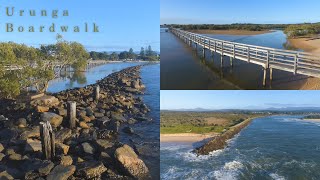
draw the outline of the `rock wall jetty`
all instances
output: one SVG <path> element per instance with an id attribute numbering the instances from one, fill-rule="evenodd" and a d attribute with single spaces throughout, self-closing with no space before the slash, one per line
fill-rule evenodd
<path id="1" fill-rule="evenodd" d="M 129 127 L 133 124 L 150 120 L 147 115 L 150 110 L 143 102 L 142 98 L 136 95 L 143 94 L 144 87 L 140 77 L 140 66 L 135 66 L 114 73 L 92 85 L 82 88 L 77 88 L 53 94 L 42 94 L 22 99 L 12 100 L 0 100 L 0 179 L 46 179 L 50 180 L 57 179 L 63 180 L 72 179 L 150 179 L 148 168 L 135 151 L 133 147 L 119 142 L 118 137 L 121 132 L 130 136 L 135 131 Z M 43 138 L 45 132 L 53 136 Z M 43 127 L 50 126 L 48 131 L 43 131 Z M 44 144 L 51 146 L 49 152 Z M 125 130 L 121 130 L 122 125 L 126 126 Z M 53 156 L 44 156 L 48 152 Z M 50 141 L 54 143 L 45 144 Z"/>
<path id="2" fill-rule="evenodd" d="M 196 150 L 192 151 L 198 155 L 209 155 L 210 153 L 211 152 L 225 148 L 227 144 L 227 140 L 231 139 L 232 138 L 236 135 L 244 128 L 248 125 L 250 124 L 250 122 L 254 119 L 248 119 L 232 127 L 231 128 L 220 135 L 215 137 L 211 140 L 203 145 L 195 149 Z"/>

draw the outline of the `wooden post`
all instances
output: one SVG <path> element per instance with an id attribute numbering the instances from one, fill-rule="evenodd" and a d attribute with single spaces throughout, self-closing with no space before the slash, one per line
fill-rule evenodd
<path id="1" fill-rule="evenodd" d="M 295 55 L 294 60 L 294 74 L 295 76 L 297 72 L 298 60 L 298 55 Z"/>
<path id="2" fill-rule="evenodd" d="M 269 49 L 267 52 L 267 67 L 265 68 L 269 68 L 270 66 L 270 62 L 269 53 Z"/>
<path id="3" fill-rule="evenodd" d="M 232 68 L 233 66 L 233 59 L 234 58 L 230 57 L 230 64 Z"/>
<path id="4" fill-rule="evenodd" d="M 224 51 L 223 41 L 221 44 L 221 54 L 223 57 Z"/>
<path id="5" fill-rule="evenodd" d="M 76 126 L 76 102 L 70 101 L 69 103 L 68 101 L 67 108 L 67 114 L 69 121 L 69 127 L 70 129 L 74 129 Z"/>
<path id="6" fill-rule="evenodd" d="M 203 47 L 203 57 L 205 58 L 206 57 L 205 54 L 205 47 Z"/>
<path id="7" fill-rule="evenodd" d="M 99 85 L 95 87 L 95 100 L 98 101 L 100 96 L 100 86 Z"/>
<path id="8" fill-rule="evenodd" d="M 250 47 L 247 48 L 248 53 L 247 51 L 248 55 L 247 53 L 248 62 L 250 63 Z"/>
<path id="9" fill-rule="evenodd" d="M 267 86 L 266 85 L 267 69 L 269 68 L 265 67 L 264 69 L 263 82 L 263 87 Z"/>
<path id="10" fill-rule="evenodd" d="M 50 123 L 51 122 L 48 121 L 44 122 L 40 122 L 40 133 L 42 148 L 43 158 L 47 160 L 49 160 L 54 159 L 55 155 L 55 136 Z"/>
<path id="11" fill-rule="evenodd" d="M 270 76 L 269 74 L 270 78 L 270 85 L 272 83 L 273 77 L 273 68 L 270 68 Z"/>
<path id="12" fill-rule="evenodd" d="M 223 68 L 223 55 L 221 55 L 221 68 Z"/>

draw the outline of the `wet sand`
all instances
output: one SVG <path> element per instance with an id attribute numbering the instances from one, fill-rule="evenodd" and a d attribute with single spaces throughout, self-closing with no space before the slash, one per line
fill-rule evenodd
<path id="1" fill-rule="evenodd" d="M 320 56 L 320 38 L 297 38 L 295 39 L 289 39 L 290 44 L 296 48 L 304 50 L 305 52 L 309 52 L 315 54 L 316 56 Z M 300 89 L 303 90 L 320 90 L 320 78 L 317 78 L 309 77 L 306 82 Z"/>
<path id="2" fill-rule="evenodd" d="M 189 32 L 197 33 L 202 34 L 216 34 L 233 35 L 255 35 L 264 34 L 272 32 L 272 31 L 267 30 L 261 31 L 257 31 L 241 30 L 190 30 Z"/>
<path id="3" fill-rule="evenodd" d="M 320 122 L 320 119 L 305 119 L 303 120 L 314 122 Z"/>
<path id="4" fill-rule="evenodd" d="M 218 133 L 199 134 L 192 133 L 181 133 L 177 134 L 160 134 L 160 142 L 195 142 L 199 142 L 207 139 L 210 138 L 214 137 L 218 135 Z"/>
<path id="5" fill-rule="evenodd" d="M 316 55 L 320 56 L 320 38 L 298 38 L 294 39 L 289 39 L 290 44 L 296 48 L 302 49 L 303 50 L 307 52 L 314 53 Z"/>

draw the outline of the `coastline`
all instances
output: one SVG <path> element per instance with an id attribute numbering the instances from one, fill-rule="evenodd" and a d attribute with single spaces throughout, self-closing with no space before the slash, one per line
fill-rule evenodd
<path id="1" fill-rule="evenodd" d="M 305 119 L 305 118 L 302 120 L 313 122 L 320 122 L 320 119 Z"/>
<path id="2" fill-rule="evenodd" d="M 218 133 L 209 133 L 205 134 L 187 133 L 180 133 L 176 134 L 160 134 L 160 143 L 167 142 L 188 142 L 192 143 L 201 141 L 218 136 Z"/>
<path id="3" fill-rule="evenodd" d="M 230 129 L 216 137 L 210 141 L 192 151 L 198 155 L 207 155 L 211 152 L 222 149 L 224 149 L 227 144 L 227 141 L 232 138 L 240 132 L 241 132 L 242 129 L 246 127 L 250 124 L 252 120 L 256 119 L 258 117 L 254 118 L 250 118 L 232 127 L 230 127 Z"/>
<path id="4" fill-rule="evenodd" d="M 257 31 L 241 30 L 186 30 L 193 33 L 206 34 L 215 34 L 232 35 L 257 35 L 269 33 L 273 32 L 269 30 Z"/>

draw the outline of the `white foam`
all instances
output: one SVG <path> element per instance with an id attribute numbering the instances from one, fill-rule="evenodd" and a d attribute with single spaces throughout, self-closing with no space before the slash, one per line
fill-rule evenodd
<path id="1" fill-rule="evenodd" d="M 224 165 L 224 169 L 231 170 L 235 170 L 242 169 L 244 167 L 242 163 L 237 161 L 231 161 L 233 162 L 229 162 Z"/>
<path id="2" fill-rule="evenodd" d="M 270 173 L 272 174 L 269 174 L 272 179 L 275 180 L 285 180 L 285 178 L 284 177 L 279 175 L 275 173 Z"/>
<path id="3" fill-rule="evenodd" d="M 173 179 L 181 177 L 184 173 L 179 171 L 181 171 L 181 169 L 177 168 L 179 167 L 173 166 L 169 168 L 168 171 L 162 174 L 161 175 L 161 179 Z"/>
<path id="4" fill-rule="evenodd" d="M 207 160 L 213 157 L 219 156 L 224 150 L 215 150 L 217 151 L 210 152 L 209 155 L 200 155 L 198 156 L 197 154 L 190 152 L 186 152 L 178 153 L 185 161 L 192 162 L 200 162 L 204 160 Z"/>
<path id="5" fill-rule="evenodd" d="M 233 162 L 229 162 L 225 163 L 224 167 L 223 167 L 219 170 L 215 171 L 212 173 L 211 174 L 215 179 L 220 180 L 233 180 L 237 179 L 238 174 L 239 174 L 241 169 L 244 167 L 242 163 L 238 161 L 231 161 Z"/>

